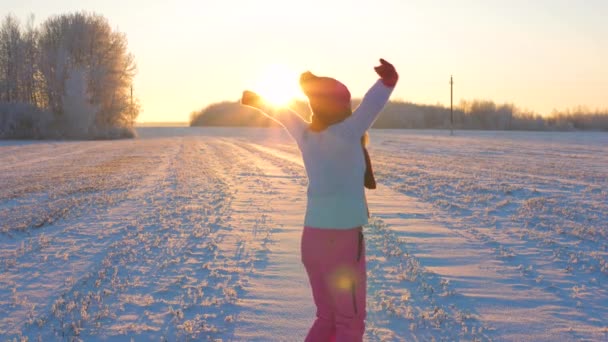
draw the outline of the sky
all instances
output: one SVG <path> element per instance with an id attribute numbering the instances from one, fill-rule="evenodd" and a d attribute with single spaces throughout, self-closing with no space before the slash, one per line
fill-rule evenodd
<path id="1" fill-rule="evenodd" d="M 513 104 L 522 109 L 544 114 L 582 105 L 592 109 L 608 107 L 608 0 L 545 0 L 527 1 L 463 0 L 459 1 L 437 0 L 416 1 L 396 0 L 314 0 L 298 1 L 276 0 L 175 0 L 171 1 L 137 0 L 0 0 L 0 15 L 12 13 L 24 22 L 31 13 L 38 24 L 50 16 L 77 11 L 89 11 L 105 16 L 115 30 L 126 33 L 130 51 L 136 59 L 138 70 L 133 90 L 143 106 L 138 122 L 188 122 L 191 113 L 219 101 L 239 99 L 242 91 L 274 78 L 264 70 L 288 70 L 289 77 L 277 77 L 277 88 L 296 88 L 299 73 L 309 70 L 318 75 L 334 77 L 347 85 L 354 97 L 361 97 L 377 78 L 372 68 L 383 58 L 394 64 L 401 76 L 392 98 L 416 103 L 450 105 L 449 75 L 454 76 L 454 101 L 480 99 Z"/>

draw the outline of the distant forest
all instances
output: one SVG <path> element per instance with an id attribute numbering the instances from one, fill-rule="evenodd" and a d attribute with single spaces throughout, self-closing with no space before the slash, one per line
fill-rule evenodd
<path id="1" fill-rule="evenodd" d="M 488 130 L 557 130 L 561 131 L 582 130 L 608 131 L 608 110 L 597 110 L 593 111 L 583 107 L 560 112 L 556 110 L 548 116 L 543 116 L 530 112 L 523 111 L 511 104 L 498 105 L 492 101 L 481 100 L 461 101 L 454 109 L 453 113 L 454 129 Z M 372 128 L 385 129 L 449 129 L 451 125 L 450 120 L 450 108 L 439 105 L 423 105 L 400 101 L 390 101 L 382 112 Z M 276 126 L 276 123 L 250 108 L 242 106 L 237 102 L 231 102 L 227 101 L 213 104 L 199 111 L 191 113 L 190 120 L 190 126 L 241 126 L 264 127 Z M 310 110 L 306 102 L 299 101 L 291 103 L 290 107 L 307 119 L 311 116 Z M 353 100 L 353 109 L 359 104 L 360 100 Z"/>

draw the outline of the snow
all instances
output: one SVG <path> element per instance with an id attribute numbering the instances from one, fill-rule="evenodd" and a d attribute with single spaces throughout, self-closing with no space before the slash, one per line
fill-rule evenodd
<path id="1" fill-rule="evenodd" d="M 314 318 L 314 306 L 298 250 L 305 207 L 306 179 L 299 153 L 288 135 L 280 129 L 141 127 L 136 140 L 67 142 L 53 141 L 0 141 L 0 339 L 116 341 L 146 340 L 301 341 Z M 608 340 L 608 135 L 604 133 L 494 132 L 457 131 L 454 137 L 445 131 L 372 130 L 370 151 L 379 188 L 368 192 L 373 221 L 365 228 L 368 265 L 368 312 L 366 341 L 480 340 L 533 341 Z"/>

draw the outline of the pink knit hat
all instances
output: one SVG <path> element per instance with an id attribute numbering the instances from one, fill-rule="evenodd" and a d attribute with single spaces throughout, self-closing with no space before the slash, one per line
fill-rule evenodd
<path id="1" fill-rule="evenodd" d="M 347 87 L 342 83 L 333 78 L 327 77 L 319 77 L 308 71 L 300 75 L 300 85 L 304 93 L 307 97 L 328 96 L 333 97 L 335 101 L 350 106 L 351 95 Z"/>
<path id="2" fill-rule="evenodd" d="M 304 93 L 308 98 L 313 114 L 323 121 L 329 124 L 341 121 L 351 114 L 351 95 L 347 87 L 342 83 L 330 77 L 319 77 L 308 71 L 300 75 L 300 86 Z"/>

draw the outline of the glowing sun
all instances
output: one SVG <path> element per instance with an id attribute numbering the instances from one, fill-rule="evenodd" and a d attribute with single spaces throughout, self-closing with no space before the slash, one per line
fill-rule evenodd
<path id="1" fill-rule="evenodd" d="M 295 72 L 284 65 L 274 64 L 269 66 L 261 72 L 260 76 L 253 89 L 255 91 L 271 104 L 277 106 L 285 106 L 297 98 L 303 96 L 298 84 L 299 74 Z"/>

